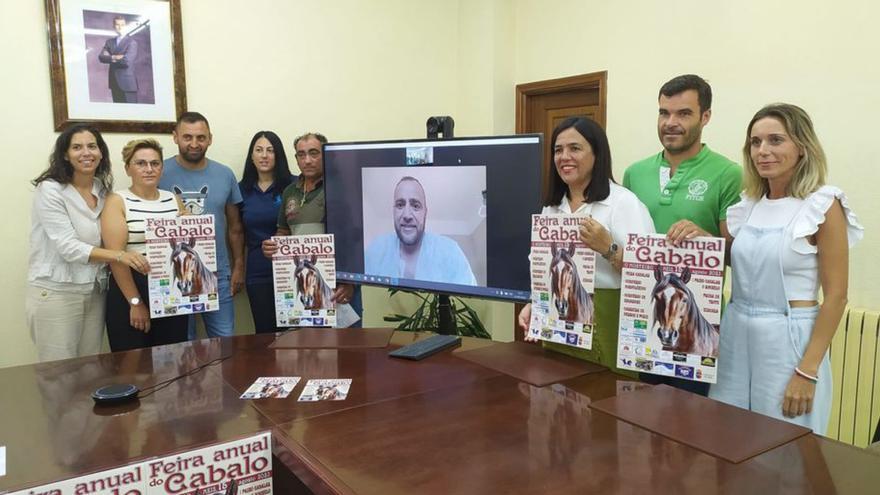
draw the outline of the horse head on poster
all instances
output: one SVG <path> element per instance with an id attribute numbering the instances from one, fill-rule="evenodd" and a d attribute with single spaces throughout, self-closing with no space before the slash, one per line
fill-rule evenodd
<path id="1" fill-rule="evenodd" d="M 552 260 L 550 266 L 552 298 L 560 320 L 589 324 L 593 323 L 593 304 L 592 299 L 582 284 L 577 267 L 573 259 L 576 247 L 572 242 L 568 248 L 558 248 L 554 243 L 551 248 Z"/>
<path id="2" fill-rule="evenodd" d="M 718 329 L 707 321 L 700 312 L 698 304 L 692 292 L 687 286 L 691 276 L 690 268 L 686 266 L 680 275 L 673 272 L 665 273 L 660 266 L 656 266 L 654 272 L 656 283 L 652 291 L 654 327 L 664 350 L 707 356 L 717 356 L 719 337 Z"/>
<path id="3" fill-rule="evenodd" d="M 173 281 L 182 296 L 216 293 L 218 284 L 216 276 L 204 263 L 195 249 L 196 239 L 190 238 L 189 240 L 177 242 L 173 239 L 169 240 L 172 250 L 170 257 L 173 270 Z"/>
<path id="4" fill-rule="evenodd" d="M 332 307 L 332 290 L 323 278 L 320 271 L 317 267 L 317 256 L 313 255 L 310 258 L 295 256 L 294 261 L 296 265 L 294 272 L 294 278 L 299 299 L 303 303 L 304 309 L 324 309 Z"/>

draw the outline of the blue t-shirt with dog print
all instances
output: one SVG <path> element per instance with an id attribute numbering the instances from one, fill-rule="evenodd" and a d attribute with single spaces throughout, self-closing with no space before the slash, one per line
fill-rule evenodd
<path id="1" fill-rule="evenodd" d="M 182 167 L 175 156 L 165 160 L 159 188 L 172 192 L 181 199 L 185 209 L 192 214 L 213 214 L 215 219 L 218 276 L 229 276 L 230 267 L 227 244 L 227 225 L 225 208 L 227 204 L 238 205 L 243 201 L 236 177 L 229 167 L 209 159 L 205 168 L 198 170 L 190 170 Z"/>

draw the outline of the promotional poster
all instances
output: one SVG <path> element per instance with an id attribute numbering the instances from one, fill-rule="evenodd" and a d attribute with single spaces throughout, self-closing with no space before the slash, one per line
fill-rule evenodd
<path id="1" fill-rule="evenodd" d="M 238 495 L 271 495 L 273 490 L 272 478 L 271 432 L 264 432 L 255 435 L 190 451 L 182 452 L 125 466 L 15 492 L 9 495 L 51 494 L 56 495 L 189 495 L 234 493 Z"/>
<path id="2" fill-rule="evenodd" d="M 618 368 L 709 383 L 716 383 L 725 249 L 725 240 L 721 238 L 701 237 L 683 241 L 678 248 L 668 242 L 662 234 L 629 234 L 623 260 L 618 359 Z"/>
<path id="3" fill-rule="evenodd" d="M 345 400 L 349 391 L 352 381 L 351 379 L 311 379 L 305 385 L 298 401 L 303 402 L 310 402 L 330 400 Z"/>
<path id="4" fill-rule="evenodd" d="M 594 318 L 594 307 L 593 300 L 596 265 L 596 253 L 580 241 L 579 222 L 585 217 L 573 215 L 533 215 L 530 260 L 532 306 L 528 337 L 591 350 Z"/>
<path id="5" fill-rule="evenodd" d="M 174 218 L 147 218 L 145 228 L 145 234 L 147 251 L 146 256 L 150 266 L 150 272 L 148 277 L 151 318 L 215 311 L 219 310 L 214 215 L 185 215 Z"/>
<path id="6" fill-rule="evenodd" d="M 337 322 L 337 308 L 332 299 L 333 291 L 336 286 L 336 276 L 334 238 L 333 233 L 312 235 L 275 236 L 271 238 L 278 244 L 278 250 L 272 259 L 275 300 L 276 324 L 280 327 L 335 327 Z"/>

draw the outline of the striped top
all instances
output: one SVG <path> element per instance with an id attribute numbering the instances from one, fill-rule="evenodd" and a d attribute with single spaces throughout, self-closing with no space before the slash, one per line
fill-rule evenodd
<path id="1" fill-rule="evenodd" d="M 145 231 L 145 218 L 175 218 L 178 214 L 178 205 L 175 196 L 170 191 L 158 190 L 160 197 L 156 200 L 144 200 L 126 189 L 115 192 L 123 198 L 128 231 L 128 243 L 125 250 L 136 251 L 142 254 L 146 254 Z"/>

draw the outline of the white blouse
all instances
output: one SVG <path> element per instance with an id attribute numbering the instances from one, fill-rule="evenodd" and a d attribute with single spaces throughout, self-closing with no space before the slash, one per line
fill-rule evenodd
<path id="1" fill-rule="evenodd" d="M 781 257 L 786 297 L 790 300 L 817 300 L 820 283 L 818 269 L 817 247 L 809 243 L 809 237 L 816 233 L 825 219 L 825 215 L 835 200 L 839 200 L 843 208 L 847 223 L 848 246 L 852 247 L 863 235 L 863 228 L 848 205 L 846 196 L 838 187 L 825 185 L 804 199 L 790 197 L 773 200 L 764 197 L 757 201 L 748 197 L 743 193 L 741 202 L 729 208 L 727 214 L 727 224 L 730 234 L 735 238 L 744 224 L 759 228 L 785 228 Z M 736 266 L 732 266 L 732 270 L 736 270 Z"/>
<path id="2" fill-rule="evenodd" d="M 572 214 L 589 215 L 605 227 L 610 233 L 614 243 L 618 245 L 621 250 L 625 247 L 628 233 L 655 233 L 654 223 L 646 207 L 632 192 L 621 186 L 611 182 L 609 196 L 603 200 L 581 205 L 576 211 L 572 212 L 567 196 L 563 196 L 561 203 L 557 206 L 547 206 L 543 208 L 542 214 Z M 599 252 L 596 270 L 595 287 L 602 289 L 619 289 L 621 285 L 621 276 Z"/>
<path id="3" fill-rule="evenodd" d="M 91 192 L 97 199 L 97 206 L 93 211 L 72 184 L 61 184 L 53 180 L 45 180 L 36 187 L 32 205 L 28 281 L 32 285 L 49 289 L 88 294 L 92 291 L 96 283 L 106 288 L 107 272 L 105 263 L 88 263 L 93 248 L 101 246 L 101 238 L 99 216 L 104 207 L 106 193 L 100 181 L 95 178 Z"/>

